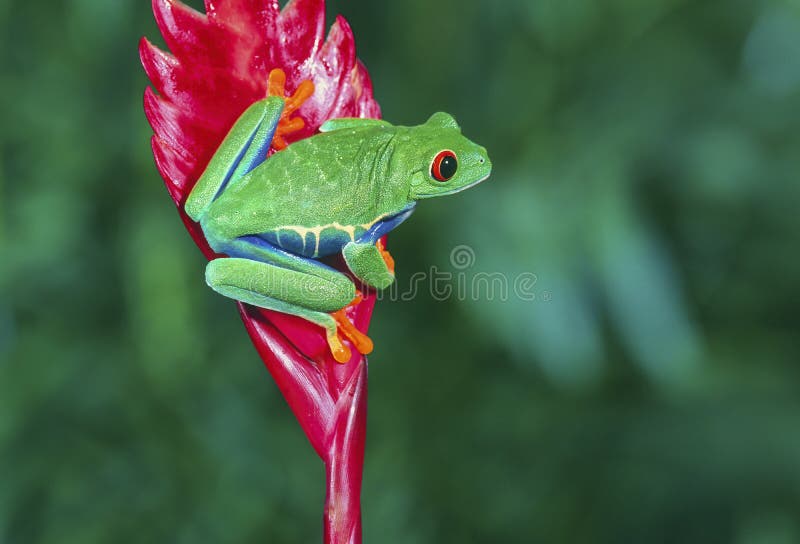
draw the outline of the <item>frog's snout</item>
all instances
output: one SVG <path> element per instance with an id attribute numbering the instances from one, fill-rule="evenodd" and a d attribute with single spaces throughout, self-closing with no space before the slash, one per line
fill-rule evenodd
<path id="1" fill-rule="evenodd" d="M 485 170 L 488 175 L 492 168 L 492 164 L 488 156 L 488 151 L 483 146 L 478 146 L 478 163 L 481 168 Z"/>
<path id="2" fill-rule="evenodd" d="M 481 165 L 487 163 L 491 166 L 491 163 L 488 157 L 488 152 L 486 148 L 480 145 L 476 145 L 476 153 L 478 157 L 478 163 Z"/>

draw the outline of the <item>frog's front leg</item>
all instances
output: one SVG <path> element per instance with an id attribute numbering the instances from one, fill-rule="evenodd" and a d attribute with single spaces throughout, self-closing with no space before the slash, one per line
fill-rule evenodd
<path id="1" fill-rule="evenodd" d="M 364 283 L 378 289 L 385 289 L 393 283 L 395 278 L 394 269 L 394 261 L 378 240 L 377 244 L 366 242 L 351 242 L 346 244 L 342 251 L 345 261 L 353 274 Z"/>
<path id="2" fill-rule="evenodd" d="M 193 220 L 198 221 L 216 198 L 224 191 L 227 186 L 236 182 L 266 159 L 267 153 L 274 136 L 284 108 L 284 100 L 276 96 L 271 96 L 252 105 L 240 116 L 210 161 L 207 167 L 193 188 L 185 205 L 185 211 Z"/>
<path id="3" fill-rule="evenodd" d="M 233 185 L 265 161 L 271 146 L 278 150 L 286 147 L 284 136 L 302 128 L 304 124 L 303 119 L 290 117 L 314 92 L 314 85 L 310 80 L 302 81 L 292 96 L 284 97 L 285 74 L 280 68 L 270 71 L 268 84 L 269 96 L 251 105 L 237 120 L 213 156 L 192 190 L 185 205 L 185 211 L 194 221 L 198 221 L 216 198 L 229 186 Z"/>

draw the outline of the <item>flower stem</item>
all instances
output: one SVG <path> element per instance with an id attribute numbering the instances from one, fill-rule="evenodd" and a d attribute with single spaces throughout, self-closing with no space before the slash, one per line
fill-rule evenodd
<path id="1" fill-rule="evenodd" d="M 360 496 L 352 496 L 347 486 L 337 474 L 337 468 L 328 464 L 326 468 L 326 475 L 328 485 L 324 516 L 324 544 L 362 544 L 362 536 L 360 502 Z"/>
<path id="2" fill-rule="evenodd" d="M 337 407 L 332 438 L 326 461 L 326 472 L 327 490 L 324 517 L 324 544 L 362 544 L 362 528 L 360 502 L 366 426 L 367 386 L 367 364 L 363 358 L 357 364 L 361 365 L 350 385 L 340 398 Z"/>

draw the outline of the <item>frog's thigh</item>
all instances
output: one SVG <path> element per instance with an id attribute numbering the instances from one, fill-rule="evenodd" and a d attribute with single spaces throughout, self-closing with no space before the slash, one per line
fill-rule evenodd
<path id="1" fill-rule="evenodd" d="M 338 311 L 347 305 L 355 296 L 355 287 L 347 277 L 337 272 L 320 267 L 313 267 L 311 272 L 288 269 L 280 266 L 249 259 L 231 257 L 216 259 L 210 262 L 206 269 L 206 281 L 212 289 L 227 297 L 260 307 L 299 316 L 328 328 L 336 326 L 328 312 Z"/>

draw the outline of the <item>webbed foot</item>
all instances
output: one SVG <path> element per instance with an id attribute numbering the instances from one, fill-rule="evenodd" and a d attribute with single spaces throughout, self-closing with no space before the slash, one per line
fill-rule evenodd
<path id="1" fill-rule="evenodd" d="M 271 71 L 268 78 L 268 96 L 277 96 L 285 99 L 285 104 L 271 145 L 278 150 L 284 149 L 287 145 L 284 136 L 302 129 L 306 125 L 301 117 L 291 118 L 292 114 L 313 94 L 315 89 L 312 80 L 303 80 L 291 96 L 285 96 L 285 89 L 286 75 L 282 69 L 276 68 Z"/>
<path id="2" fill-rule="evenodd" d="M 372 340 L 366 335 L 357 329 L 349 319 L 346 314 L 347 309 L 360 303 L 363 299 L 363 295 L 357 291 L 354 299 L 346 307 L 331 314 L 337 325 L 335 334 L 328 334 L 327 339 L 332 354 L 337 362 L 342 363 L 348 362 L 351 356 L 351 352 L 347 346 L 343 344 L 339 336 L 340 332 L 346 339 L 350 341 L 359 353 L 363 355 L 371 353 L 374 346 Z"/>

